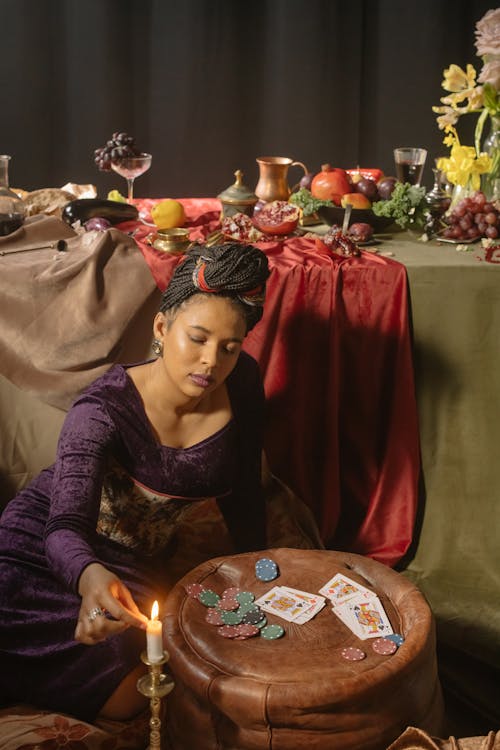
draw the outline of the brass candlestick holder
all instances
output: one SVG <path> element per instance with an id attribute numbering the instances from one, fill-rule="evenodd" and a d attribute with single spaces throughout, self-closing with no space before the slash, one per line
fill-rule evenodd
<path id="1" fill-rule="evenodd" d="M 164 650 L 162 659 L 154 662 L 149 661 L 146 651 L 141 654 L 141 659 L 148 667 L 148 674 L 140 678 L 137 683 L 137 689 L 143 695 L 150 698 L 150 704 L 151 716 L 149 724 L 150 728 L 150 742 L 148 750 L 161 750 L 161 726 L 160 711 L 162 698 L 171 692 L 175 684 L 171 677 L 163 673 L 162 668 L 169 658 L 168 652 Z"/>

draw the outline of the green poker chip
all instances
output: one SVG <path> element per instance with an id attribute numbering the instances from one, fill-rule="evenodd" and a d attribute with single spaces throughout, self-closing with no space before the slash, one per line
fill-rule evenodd
<path id="1" fill-rule="evenodd" d="M 226 625 L 239 625 L 242 621 L 242 616 L 238 612 L 232 611 L 221 611 L 221 618 Z"/>
<path id="2" fill-rule="evenodd" d="M 279 638 L 283 636 L 285 632 L 284 628 L 278 624 L 271 624 L 263 627 L 260 632 L 260 636 L 265 639 L 270 640 L 274 640 Z"/>
<path id="3" fill-rule="evenodd" d="M 200 602 L 207 607 L 216 607 L 220 599 L 219 595 L 215 592 L 209 589 L 205 589 L 197 596 Z"/>
<path id="4" fill-rule="evenodd" d="M 235 597 L 240 605 L 246 605 L 251 604 L 255 601 L 255 596 L 252 592 L 246 591 L 239 591 Z"/>

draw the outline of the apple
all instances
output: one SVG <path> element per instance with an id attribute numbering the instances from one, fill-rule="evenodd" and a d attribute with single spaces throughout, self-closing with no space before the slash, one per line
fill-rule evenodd
<path id="1" fill-rule="evenodd" d="M 352 184 L 345 170 L 340 168 L 333 168 L 328 163 L 322 166 L 320 172 L 314 176 L 311 185 L 311 194 L 316 198 L 323 200 L 331 200 L 335 205 L 340 206 L 342 195 L 352 192 Z"/>
<path id="2" fill-rule="evenodd" d="M 360 209 L 370 209 L 372 204 L 370 200 L 366 196 L 361 193 L 347 193 L 342 196 L 341 201 L 341 206 L 345 208 L 349 203 L 353 208 Z"/>

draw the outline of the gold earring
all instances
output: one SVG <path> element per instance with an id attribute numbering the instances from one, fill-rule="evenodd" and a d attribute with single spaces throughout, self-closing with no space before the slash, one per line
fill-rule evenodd
<path id="1" fill-rule="evenodd" d="M 160 357 L 163 353 L 163 345 L 161 341 L 155 338 L 152 344 L 152 350 L 154 354 L 158 357 Z"/>

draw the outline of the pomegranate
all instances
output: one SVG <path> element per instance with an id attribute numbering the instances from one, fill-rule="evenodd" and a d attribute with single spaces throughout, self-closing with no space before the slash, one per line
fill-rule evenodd
<path id="1" fill-rule="evenodd" d="M 288 234 L 294 231 L 297 227 L 300 216 L 300 208 L 285 201 L 276 200 L 272 202 L 265 204 L 253 218 L 254 223 L 259 230 L 267 234 L 280 235 Z"/>
<path id="2" fill-rule="evenodd" d="M 311 183 L 311 192 L 314 198 L 325 200 L 331 200 L 335 205 L 340 206 L 342 195 L 352 192 L 352 184 L 349 177 L 344 169 L 338 168 L 333 168 L 328 164 L 324 164 L 318 174 L 316 174 Z"/>

